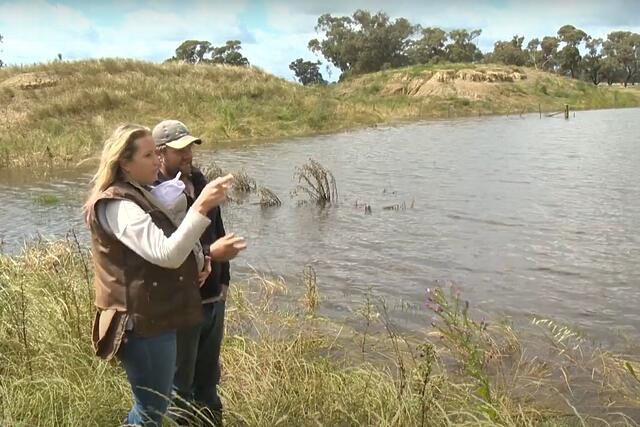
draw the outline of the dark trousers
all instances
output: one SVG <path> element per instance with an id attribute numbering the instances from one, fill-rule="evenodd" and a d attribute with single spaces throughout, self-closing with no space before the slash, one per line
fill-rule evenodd
<path id="1" fill-rule="evenodd" d="M 219 359 L 224 330 L 225 301 L 202 304 L 204 319 L 202 323 L 192 328 L 177 330 L 176 370 L 173 382 L 173 390 L 175 394 L 174 405 L 185 410 L 188 406 L 186 402 L 219 414 L 222 409 L 222 404 L 217 392 L 217 388 L 220 378 L 220 368 Z"/>

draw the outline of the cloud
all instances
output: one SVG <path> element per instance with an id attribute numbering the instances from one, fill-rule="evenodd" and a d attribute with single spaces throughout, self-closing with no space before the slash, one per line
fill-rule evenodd
<path id="1" fill-rule="evenodd" d="M 58 4 L 52 4 L 45 1 L 35 1 L 28 5 L 17 3 L 8 3 L 0 4 L 0 28 L 4 39 L 2 56 L 5 62 L 13 63 L 32 62 L 33 58 L 52 59 L 59 50 L 70 40 L 95 40 L 95 34 L 92 21 L 80 12 L 67 6 Z"/>
<path id="2" fill-rule="evenodd" d="M 5 62 L 17 64 L 51 60 L 60 52 L 67 59 L 91 58 L 112 56 L 131 57 L 148 60 L 160 61 L 171 56 L 178 45 L 186 39 L 203 39 L 222 45 L 227 39 L 254 40 L 254 35 L 237 19 L 247 4 L 243 2 L 227 2 L 225 7 L 212 7 L 209 3 L 202 1 L 185 2 L 178 7 L 167 2 L 154 2 L 143 8 L 130 9 L 121 14 L 114 13 L 115 19 L 105 21 L 94 16 L 90 18 L 77 9 L 43 0 L 28 3 L 0 4 L 0 26 L 4 38 L 2 58 Z"/>
<path id="3" fill-rule="evenodd" d="M 418 1 L 398 0 L 391 2 L 384 0 L 354 0 L 347 2 L 332 0 L 301 2 L 290 0 L 271 0 L 268 9 L 269 22 L 273 27 L 290 31 L 305 31 L 314 27 L 317 19 L 321 14 L 329 12 L 333 15 L 349 15 L 358 9 L 365 9 L 372 12 L 383 11 L 392 18 L 405 17 L 415 24 L 426 26 L 438 26 L 448 30 L 453 28 L 482 29 L 482 33 L 477 42 L 482 51 L 491 50 L 496 40 L 509 40 L 514 35 L 524 35 L 526 39 L 548 35 L 554 35 L 562 25 L 572 24 L 595 36 L 602 37 L 614 29 L 626 30 L 640 32 L 640 1 L 635 0 L 583 1 L 567 0 L 560 2 L 556 0 L 539 0 L 535 2 L 527 2 L 519 0 L 504 0 L 482 1 L 474 0 Z"/>
<path id="4" fill-rule="evenodd" d="M 243 45 L 243 51 L 246 57 L 250 60 L 251 64 L 257 66 L 286 79 L 293 80 L 294 74 L 288 67 L 291 62 L 298 58 L 315 61 L 319 59 L 307 49 L 307 44 L 310 39 L 315 37 L 315 33 L 277 33 L 259 30 L 255 34 L 258 43 Z M 338 74 L 336 70 L 332 69 L 333 80 L 335 80 Z M 321 68 L 322 73 L 327 77 L 324 64 Z M 322 62 L 326 63 L 322 57 Z"/>
<path id="5" fill-rule="evenodd" d="M 638 26 L 638 18 L 640 14 L 640 3 L 636 0 L 609 0 L 605 2 L 598 0 L 539 0 L 532 2 L 517 0 L 449 0 L 445 2 L 440 1 L 398 0 L 391 2 L 387 0 L 353 0 L 349 2 L 331 0 L 300 2 L 296 0 L 272 0 L 267 4 L 286 10 L 291 14 L 317 16 L 329 12 L 333 14 L 350 14 L 357 9 L 365 9 L 373 12 L 384 11 L 391 16 L 405 16 L 413 22 L 436 21 L 443 25 L 464 25 L 468 19 L 477 22 L 508 16 L 517 23 L 525 24 L 531 21 L 541 24 L 553 18 L 585 25 L 624 26 Z"/>
<path id="6" fill-rule="evenodd" d="M 18 26 L 29 27 L 31 31 L 41 25 L 46 26 L 50 21 L 57 24 L 66 26 L 67 30 L 71 32 L 83 31 L 91 27 L 91 20 L 75 9 L 61 4 L 53 4 L 43 0 L 36 0 L 27 5 L 23 3 L 0 3 L 0 20 L 3 24 L 3 28 L 6 26 Z"/>

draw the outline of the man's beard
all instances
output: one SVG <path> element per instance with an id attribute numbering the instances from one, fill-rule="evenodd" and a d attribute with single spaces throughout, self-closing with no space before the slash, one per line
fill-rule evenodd
<path id="1" fill-rule="evenodd" d="M 188 164 L 179 166 L 179 170 L 185 175 L 190 175 L 192 171 L 192 164 L 190 163 Z M 176 172 L 177 174 L 177 171 Z"/>
<path id="2" fill-rule="evenodd" d="M 173 178 L 179 173 L 177 172 L 181 172 L 183 176 L 186 175 L 190 175 L 191 173 L 191 165 L 183 166 L 180 165 L 175 167 L 169 167 L 169 166 L 165 164 L 161 169 L 163 171 L 163 175 L 165 173 L 168 178 Z"/>

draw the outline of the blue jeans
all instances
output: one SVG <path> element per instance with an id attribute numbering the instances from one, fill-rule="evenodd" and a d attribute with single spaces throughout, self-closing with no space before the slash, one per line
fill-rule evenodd
<path id="1" fill-rule="evenodd" d="M 220 379 L 220 367 L 219 360 L 224 328 L 225 301 L 211 303 L 202 305 L 204 319 L 202 323 L 194 327 L 177 331 L 177 358 L 173 389 L 175 396 L 174 404 L 183 409 L 188 409 L 186 403 L 196 405 L 218 413 L 222 410 L 222 404 L 216 389 Z"/>
<path id="2" fill-rule="evenodd" d="M 171 386 L 175 370 L 176 352 L 176 333 L 173 331 L 150 337 L 137 336 L 133 331 L 128 331 L 118 352 L 117 356 L 125 370 L 132 390 L 134 404 L 128 415 L 127 423 L 146 427 L 159 426 L 170 402 Z"/>

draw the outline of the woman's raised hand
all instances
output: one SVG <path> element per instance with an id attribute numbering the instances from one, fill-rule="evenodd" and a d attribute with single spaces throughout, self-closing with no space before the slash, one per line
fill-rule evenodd
<path id="1" fill-rule="evenodd" d="M 226 190 L 229 188 L 234 177 L 232 174 L 227 174 L 226 176 L 217 178 L 208 183 L 204 188 L 192 206 L 200 213 L 206 216 L 210 210 L 224 202 L 226 197 Z"/>

